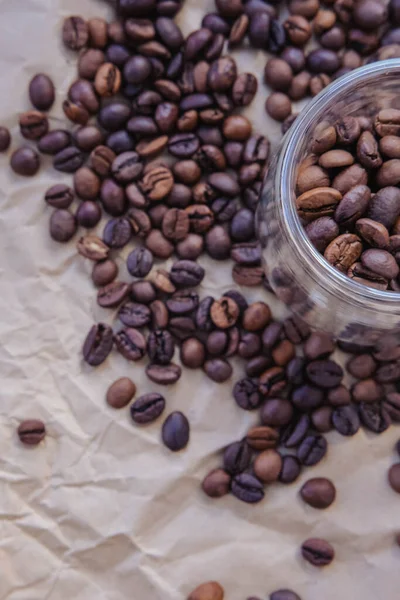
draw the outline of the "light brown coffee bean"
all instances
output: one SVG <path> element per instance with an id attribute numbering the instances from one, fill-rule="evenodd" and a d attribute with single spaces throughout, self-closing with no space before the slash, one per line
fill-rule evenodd
<path id="1" fill-rule="evenodd" d="M 375 130 L 380 137 L 388 135 L 400 136 L 400 110 L 395 109 L 391 108 L 386 109 L 382 109 L 377 115 L 374 124 Z"/>
<path id="2" fill-rule="evenodd" d="M 333 215 L 342 197 L 341 193 L 330 187 L 321 187 L 319 188 L 315 188 L 301 194 L 296 200 L 296 206 L 300 218 L 307 222 L 309 222 L 321 217 Z"/>
<path id="3" fill-rule="evenodd" d="M 350 166 L 339 173 L 335 176 L 332 182 L 331 186 L 337 190 L 343 195 L 356 185 L 367 185 L 368 181 L 368 174 L 366 170 L 360 165 L 356 163 Z"/>
<path id="4" fill-rule="evenodd" d="M 282 457 L 275 449 L 267 449 L 257 456 L 254 462 L 253 467 L 255 475 L 262 481 L 266 483 L 271 483 L 278 480 L 282 465 Z"/>
<path id="5" fill-rule="evenodd" d="M 200 585 L 196 588 L 188 595 L 187 600 L 224 600 L 224 590 L 218 582 L 214 581 L 210 581 Z"/>
<path id="6" fill-rule="evenodd" d="M 340 150 L 331 150 L 321 155 L 318 162 L 320 166 L 327 169 L 336 168 L 340 168 L 352 165 L 354 162 L 354 156 L 349 152 L 345 150 Z"/>
<path id="7" fill-rule="evenodd" d="M 313 165 L 306 168 L 300 170 L 297 179 L 297 185 L 296 189 L 298 194 L 300 195 L 306 192 L 315 188 L 326 187 L 330 187 L 330 180 L 327 172 L 318 165 Z"/>
<path id="8" fill-rule="evenodd" d="M 110 97 L 118 93 L 121 86 L 121 72 L 114 64 L 110 63 L 103 63 L 99 68 L 96 74 L 94 84 L 96 90 L 99 95 L 103 97 Z"/>
<path id="9" fill-rule="evenodd" d="M 252 448 L 260 451 L 275 448 L 279 440 L 279 434 L 277 430 L 267 426 L 255 426 L 248 431 L 246 438 L 247 444 Z"/>
<path id="10" fill-rule="evenodd" d="M 356 262 L 361 255 L 363 247 L 360 238 L 356 235 L 347 233 L 339 236 L 330 243 L 324 252 L 324 256 L 331 265 L 343 272 L 347 272 L 348 268 L 355 262 Z"/>
<path id="11" fill-rule="evenodd" d="M 126 377 L 122 377 L 114 382 L 107 390 L 106 399 L 107 403 L 112 407 L 118 409 L 122 408 L 128 405 L 134 396 L 136 392 L 136 386 L 130 378 Z"/>

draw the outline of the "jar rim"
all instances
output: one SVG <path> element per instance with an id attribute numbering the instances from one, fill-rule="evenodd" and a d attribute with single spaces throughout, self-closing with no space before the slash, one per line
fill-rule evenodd
<path id="1" fill-rule="evenodd" d="M 298 216 L 292 196 L 294 191 L 291 186 L 296 165 L 295 158 L 301 148 L 305 132 L 325 113 L 327 107 L 337 100 L 343 91 L 354 89 L 361 83 L 365 84 L 378 76 L 391 75 L 400 75 L 400 59 L 389 59 L 361 67 L 331 83 L 314 98 L 301 112 L 294 122 L 284 139 L 276 170 L 275 181 L 281 200 L 282 215 L 289 235 L 293 240 L 294 246 L 301 255 L 303 260 L 309 259 L 309 267 L 315 277 L 326 276 L 325 283 L 343 294 L 349 294 L 350 298 L 362 300 L 378 301 L 387 305 L 387 309 L 398 307 L 400 302 L 400 292 L 381 290 L 356 282 L 343 273 L 333 267 L 313 245 L 306 234 Z"/>

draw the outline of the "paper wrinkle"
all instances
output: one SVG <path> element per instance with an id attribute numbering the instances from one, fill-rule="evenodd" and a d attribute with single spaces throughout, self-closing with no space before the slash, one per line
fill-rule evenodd
<path id="1" fill-rule="evenodd" d="M 0 600 L 138 600 L 183 600 L 200 582 L 216 578 L 225 587 L 227 600 L 243 600 L 252 595 L 266 596 L 279 587 L 292 587 L 305 600 L 377 600 L 398 600 L 400 552 L 392 540 L 400 525 L 398 499 L 386 483 L 386 470 L 395 459 L 392 449 L 399 435 L 395 428 L 379 437 L 360 432 L 350 440 L 330 433 L 328 455 L 320 465 L 305 471 L 295 485 L 266 487 L 266 499 L 258 506 L 244 505 L 231 496 L 211 501 L 201 492 L 200 483 L 208 471 L 221 465 L 221 451 L 231 442 L 242 438 L 250 426 L 258 422 L 258 414 L 240 410 L 232 398 L 233 382 L 244 375 L 243 362 L 233 359 L 234 375 L 224 386 L 213 383 L 200 371 L 184 370 L 178 384 L 164 388 L 151 383 L 143 372 L 146 361 L 131 364 L 115 353 L 97 370 L 83 363 L 80 353 L 83 340 L 93 321 L 103 320 L 118 329 L 117 311 L 100 310 L 90 278 L 92 263 L 79 256 L 73 243 L 58 246 L 48 236 L 49 209 L 42 199 L 47 188 L 61 181 L 71 185 L 72 177 L 52 171 L 50 157 L 43 157 L 41 176 L 27 180 L 13 176 L 8 166 L 9 156 L 0 156 L 0 243 L 1 311 L 0 344 L 1 383 L 0 396 Z M 1 69 L 4 94 L 0 96 L 1 123 L 11 127 L 14 149 L 23 142 L 18 133 L 18 114 L 30 108 L 27 92 L 28 81 L 36 72 L 48 72 L 57 87 L 56 104 L 49 119 L 53 128 L 66 126 L 61 103 L 76 74 L 76 54 L 64 50 L 59 39 L 63 17 L 74 13 L 88 17 L 112 15 L 106 2 L 85 0 L 0 0 Z M 134 426 L 127 410 L 113 411 L 105 402 L 105 390 L 116 378 L 129 375 L 137 384 L 137 395 L 158 390 L 167 400 L 165 415 L 150 427 Z M 258 72 L 260 94 L 246 113 L 257 130 L 268 135 L 274 148 L 280 141 L 280 126 L 265 116 L 262 76 L 266 58 L 263 52 L 246 49 L 234 52 L 240 70 Z M 337 486 L 337 501 L 328 511 L 318 512 L 299 501 L 298 489 L 310 477 L 327 475 Z M 191 439 L 186 451 L 173 455 L 160 442 L 162 419 L 173 410 L 183 410 L 191 423 Z M 322 572 L 304 564 L 299 551 L 302 541 L 311 535 L 325 537 L 334 544 L 337 556 L 332 566 Z M 230 264 L 203 256 L 198 260 L 208 273 L 198 292 L 217 296 L 234 287 Z M 23 448 L 15 434 L 19 421 L 36 417 L 46 422 L 47 438 L 39 448 Z M 187 0 L 178 20 L 186 34 L 199 25 L 205 12 L 215 11 L 213 0 Z M 286 313 L 268 294 L 258 289 L 242 289 L 250 301 L 266 299 L 277 316 Z M 132 244 L 119 255 L 120 279 L 131 280 L 124 263 Z M 157 266 L 170 267 L 171 260 Z M 179 364 L 178 349 L 173 360 Z"/>

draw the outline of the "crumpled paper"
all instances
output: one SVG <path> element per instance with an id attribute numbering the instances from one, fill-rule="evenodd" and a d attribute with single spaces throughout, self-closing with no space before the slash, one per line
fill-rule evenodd
<path id="1" fill-rule="evenodd" d="M 161 420 L 144 428 L 132 425 L 128 410 L 114 411 L 105 404 L 105 390 L 118 377 L 128 375 L 136 382 L 139 394 L 159 388 L 147 380 L 141 363 L 133 365 L 114 353 L 98 370 L 83 364 L 80 354 L 83 338 L 94 320 L 105 319 L 112 323 L 112 314 L 98 309 L 90 277 L 91 264 L 78 256 L 73 241 L 65 246 L 52 243 L 47 232 L 50 210 L 43 202 L 44 191 L 53 183 L 71 179 L 53 171 L 46 158 L 39 177 L 25 180 L 11 174 L 7 157 L 0 156 L 0 250 L 1 294 L 0 361 L 1 367 L 0 442 L 0 600 L 182 600 L 198 583 L 215 578 L 224 586 L 227 600 L 243 600 L 252 594 L 264 598 L 276 588 L 288 587 L 297 591 L 304 600 L 398 600 L 400 584 L 400 549 L 394 546 L 394 532 L 400 529 L 399 499 L 386 483 L 386 470 L 395 459 L 393 445 L 399 434 L 394 427 L 379 438 L 361 431 L 350 441 L 330 433 L 328 457 L 291 487 L 276 485 L 267 489 L 264 502 L 250 507 L 229 496 L 219 500 L 208 499 L 199 488 L 204 475 L 221 462 L 220 450 L 243 435 L 258 416 L 238 409 L 231 396 L 233 380 L 221 386 L 209 381 L 201 371 L 186 371 L 176 386 L 160 389 L 167 399 L 166 414 L 178 408 L 186 413 L 191 423 L 191 439 L 187 450 L 174 455 L 160 444 Z M 57 105 L 50 116 L 52 128 L 65 125 L 60 103 L 75 75 L 76 56 L 63 50 L 59 34 L 63 17 L 75 13 L 86 17 L 110 14 L 109 4 L 93 0 L 0 0 L 1 79 L 0 121 L 12 129 L 14 149 L 20 142 L 16 115 L 29 107 L 27 84 L 33 73 L 46 71 L 57 85 Z M 280 126 L 269 121 L 262 109 L 265 95 L 261 80 L 266 55 L 249 50 L 235 53 L 241 69 L 259 73 L 261 92 L 248 114 L 257 130 L 278 141 Z M 327 512 L 316 511 L 299 501 L 298 490 L 307 477 L 329 475 L 337 486 L 337 501 Z M 298 555 L 301 542 L 310 535 L 326 537 L 335 546 L 336 558 L 331 567 L 319 571 L 305 564 Z M 230 265 L 201 258 L 199 262 L 209 268 L 200 294 L 220 295 L 232 286 Z M 15 434 L 18 423 L 25 418 L 40 418 L 47 424 L 47 439 L 37 448 L 22 447 Z M 186 33 L 199 26 L 203 14 L 213 8 L 212 1 L 187 0 L 178 20 Z M 257 289 L 245 291 L 250 299 L 271 297 Z M 243 365 L 235 363 L 235 377 L 241 376 Z M 126 276 L 121 257 L 121 277 Z"/>

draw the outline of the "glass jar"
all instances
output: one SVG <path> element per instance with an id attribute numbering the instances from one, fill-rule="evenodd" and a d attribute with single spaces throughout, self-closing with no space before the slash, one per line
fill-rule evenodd
<path id="1" fill-rule="evenodd" d="M 277 153 L 272 160 L 268 176 L 264 182 L 257 217 L 258 232 L 263 248 L 264 265 L 269 283 L 278 298 L 315 328 L 327 331 L 350 344 L 361 344 L 372 343 L 385 331 L 390 331 L 400 338 L 400 293 L 377 290 L 354 281 L 330 265 L 310 242 L 298 217 L 295 204 L 295 185 L 298 166 L 310 152 L 310 146 L 316 126 L 329 125 L 344 116 L 373 116 L 382 108 L 400 108 L 400 59 L 393 59 L 367 65 L 335 81 L 311 102 L 307 106 L 297 118 L 285 137 Z"/>

